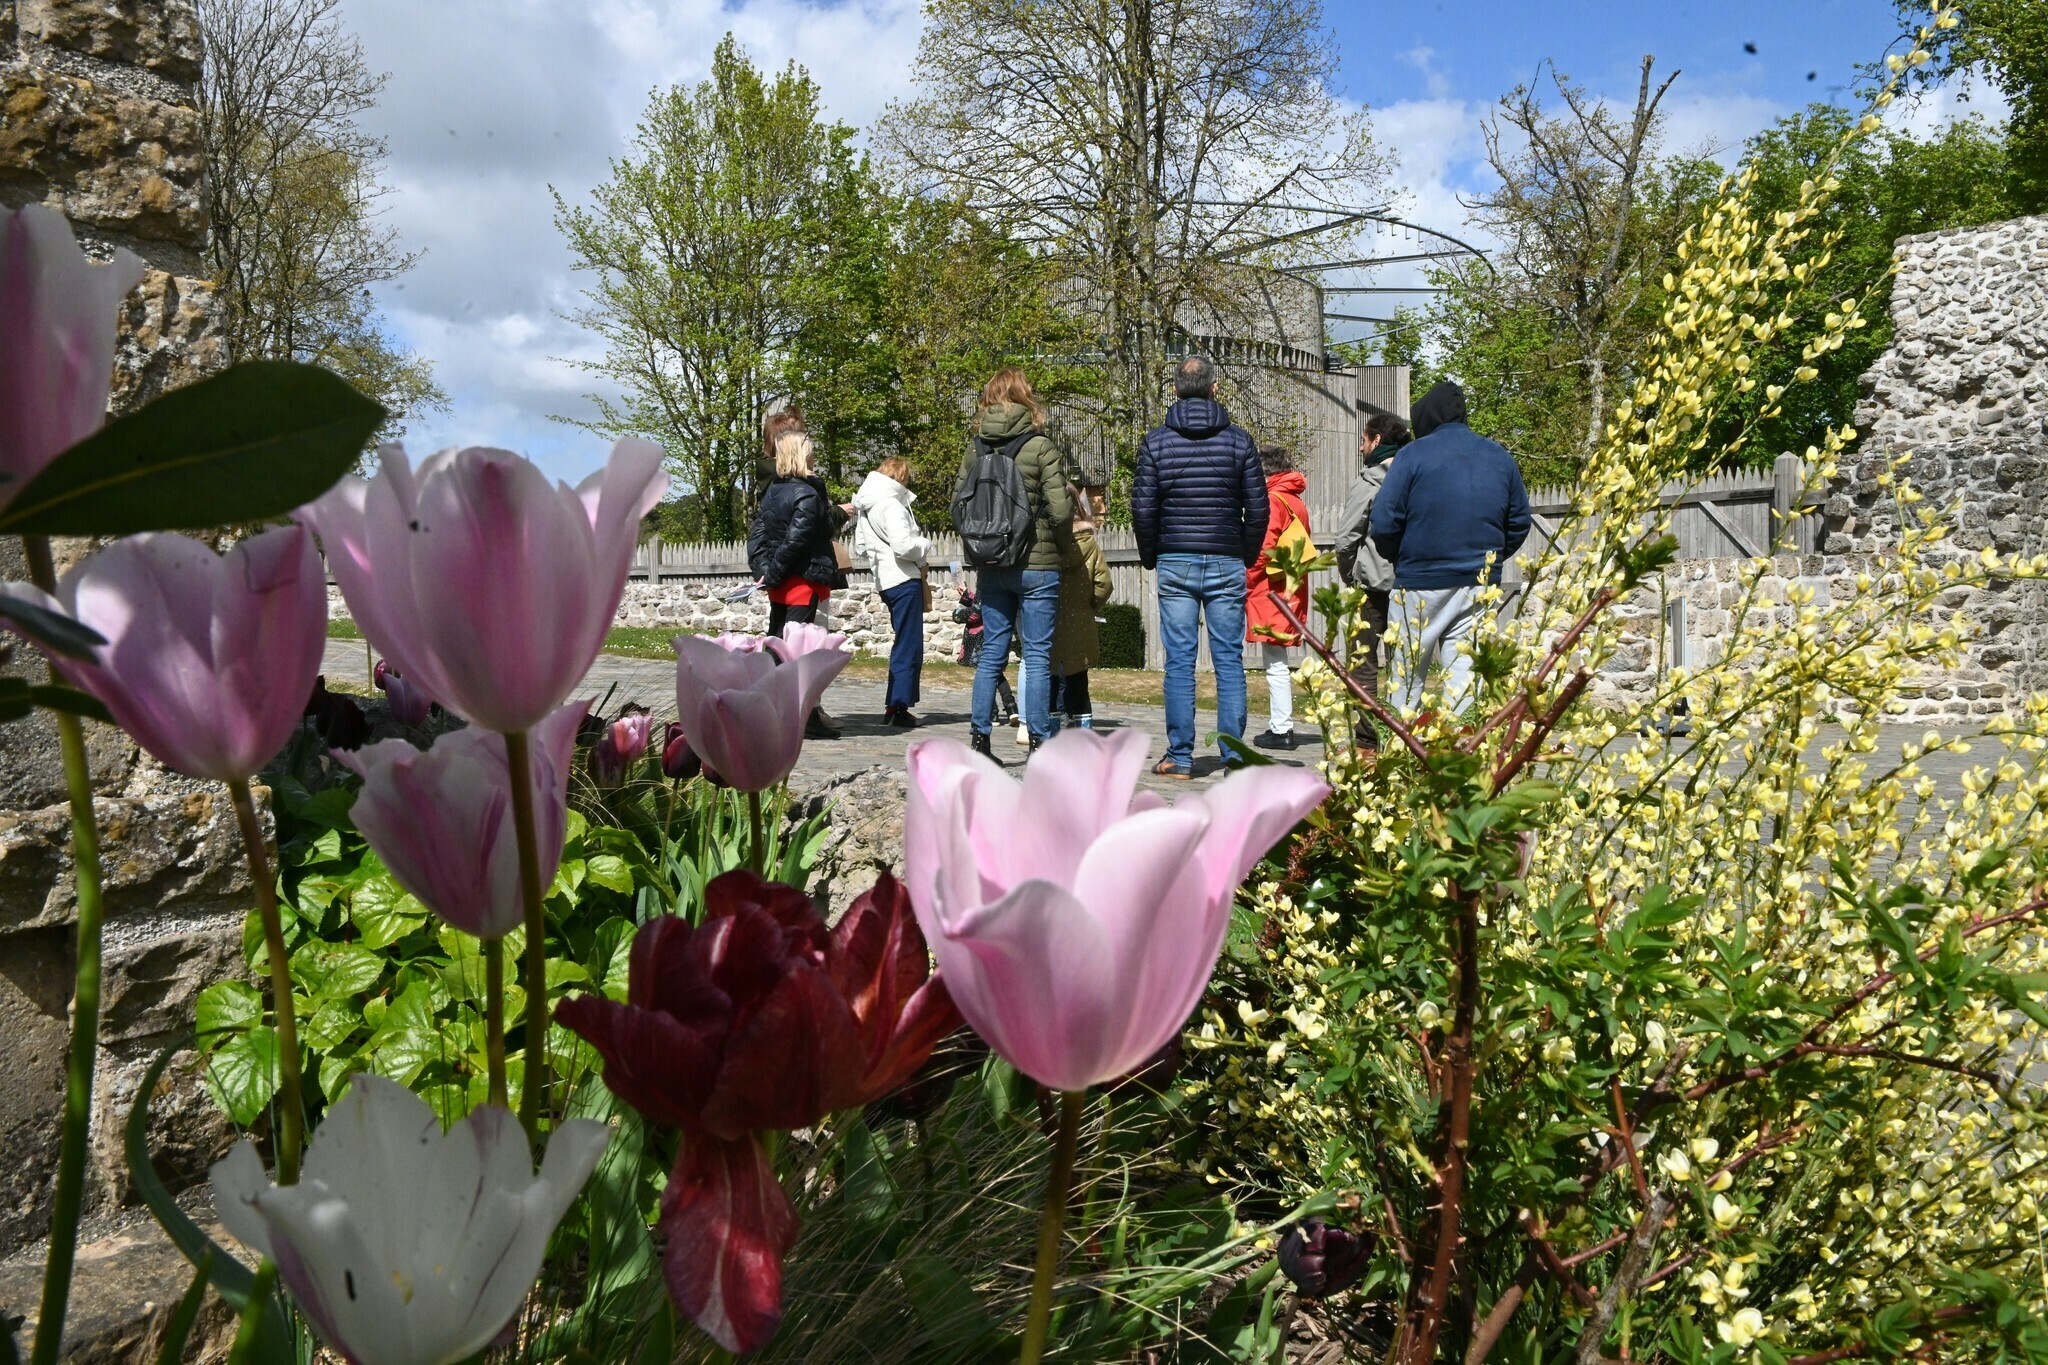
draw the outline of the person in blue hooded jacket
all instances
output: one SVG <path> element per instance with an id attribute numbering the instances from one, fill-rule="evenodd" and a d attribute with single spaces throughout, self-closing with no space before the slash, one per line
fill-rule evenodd
<path id="1" fill-rule="evenodd" d="M 1191 778 L 1195 735 L 1195 674 L 1201 622 L 1206 618 L 1212 665 L 1216 676 L 1218 730 L 1241 739 L 1248 716 L 1242 652 L 1246 626 L 1246 571 L 1262 554 L 1270 511 L 1266 478 L 1255 441 L 1215 399 L 1217 384 L 1212 361 L 1193 354 L 1179 364 L 1174 378 L 1177 397 L 1161 424 L 1141 439 L 1130 506 L 1142 565 L 1156 570 L 1160 634 L 1165 653 L 1166 754 L 1153 770 L 1158 776 Z"/>
<path id="2" fill-rule="evenodd" d="M 1414 441 L 1402 450 L 1372 506 L 1370 533 L 1375 548 L 1394 568 L 1394 590 L 1390 605 L 1390 702 L 1398 711 L 1417 712 L 1432 665 L 1445 669 L 1444 703 L 1456 712 L 1470 703 L 1473 683 L 1468 645 L 1476 622 L 1478 588 L 1500 581 L 1501 570 L 1527 539 L 1532 518 L 1525 485 L 1514 459 L 1502 446 L 1471 431 L 1462 388 L 1445 380 L 1434 386 L 1412 409 Z"/>

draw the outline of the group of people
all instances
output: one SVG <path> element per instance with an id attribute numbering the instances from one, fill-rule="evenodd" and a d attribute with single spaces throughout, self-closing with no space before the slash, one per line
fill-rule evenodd
<path id="1" fill-rule="evenodd" d="M 1164 778 L 1193 776 L 1197 661 L 1205 628 L 1216 683 L 1218 732 L 1240 741 L 1248 722 L 1245 652 L 1254 648 L 1268 682 L 1268 721 L 1255 747 L 1293 749 L 1292 675 L 1309 609 L 1306 583 L 1288 587 L 1273 558 L 1280 545 L 1313 546 L 1304 478 L 1283 446 L 1260 446 L 1219 403 L 1213 362 L 1191 355 L 1175 369 L 1176 401 L 1139 447 L 1130 507 L 1142 564 L 1157 576 L 1159 634 L 1165 655 L 1166 751 L 1153 771 Z M 1470 429 L 1461 389 L 1446 381 L 1414 405 L 1413 427 L 1388 414 L 1371 416 L 1360 435 L 1361 469 L 1346 501 L 1335 543 L 1341 577 L 1365 592 L 1363 620 L 1351 662 L 1356 680 L 1399 710 L 1417 710 L 1430 668 L 1446 669 L 1445 703 L 1459 709 L 1471 696 L 1470 640 L 1483 587 L 1497 580 L 1531 527 L 1527 494 L 1512 456 Z M 1013 641 L 1022 657 L 1017 690 L 1024 742 L 1033 751 L 1064 722 L 1093 728 L 1088 674 L 1100 659 L 1099 618 L 1112 593 L 1107 562 L 1093 532 L 1102 513 L 1099 490 L 1080 488 L 1047 429 L 1047 412 L 1022 369 L 1004 368 L 980 392 L 951 507 L 974 573 L 981 638 L 970 716 L 971 747 L 994 759 L 992 737 Z M 885 701 L 885 723 L 906 729 L 917 725 L 932 543 L 917 521 L 906 460 L 884 459 L 846 504 L 835 503 L 815 469 L 801 411 L 785 407 L 764 422 L 764 452 L 776 471 L 749 530 L 748 565 L 770 601 L 769 634 L 779 636 L 789 621 L 812 621 L 851 565 L 839 537 L 854 522 L 853 552 L 867 558 L 894 628 Z M 834 739 L 840 728 L 821 708 L 806 733 Z M 1377 743 L 1371 725 L 1360 726 L 1357 743 Z M 1223 763 L 1237 762 L 1236 750 L 1223 743 Z"/>

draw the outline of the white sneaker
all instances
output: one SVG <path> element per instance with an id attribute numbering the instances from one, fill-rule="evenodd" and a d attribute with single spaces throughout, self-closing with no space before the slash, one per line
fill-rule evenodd
<path id="1" fill-rule="evenodd" d="M 1027 723 L 1020 721 L 1016 729 L 1016 743 L 1020 746 L 1028 746 L 1030 742 L 1030 734 Z"/>

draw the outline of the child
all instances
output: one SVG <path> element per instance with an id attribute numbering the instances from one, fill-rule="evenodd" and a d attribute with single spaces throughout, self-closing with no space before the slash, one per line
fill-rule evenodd
<path id="1" fill-rule="evenodd" d="M 1111 599 L 1113 587 L 1108 565 L 1095 534 L 1098 507 L 1093 494 L 1074 489 L 1072 500 L 1075 509 L 1072 523 L 1076 545 L 1081 555 L 1079 563 L 1062 569 L 1059 602 L 1051 654 L 1051 668 L 1054 675 L 1052 721 L 1056 732 L 1063 716 L 1083 729 L 1094 729 L 1088 686 L 1088 669 L 1100 660 L 1100 644 L 1097 617 Z"/>

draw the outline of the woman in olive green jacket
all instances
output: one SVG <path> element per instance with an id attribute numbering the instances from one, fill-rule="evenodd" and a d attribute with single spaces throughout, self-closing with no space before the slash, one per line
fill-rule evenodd
<path id="1" fill-rule="evenodd" d="M 1007 368 L 997 372 L 983 389 L 972 429 L 982 445 L 1001 446 L 1029 434 L 1013 456 L 1035 513 L 1033 540 L 1022 568 L 977 570 L 976 586 L 985 632 L 973 693 L 970 746 L 993 758 L 989 737 L 997 681 L 1006 665 L 1013 633 L 1021 640 L 1024 665 L 1019 692 L 1032 749 L 1051 733 L 1051 650 L 1062 566 L 1078 559 L 1072 525 L 1073 510 L 1060 451 L 1044 433 L 1048 415 L 1022 369 Z M 963 460 L 956 492 L 964 490 L 978 451 L 972 442 Z"/>
<path id="2" fill-rule="evenodd" d="M 1100 637 L 1097 616 L 1109 603 L 1114 588 L 1108 565 L 1095 533 L 1095 520 L 1088 496 L 1076 489 L 1070 495 L 1076 509 L 1072 528 L 1079 555 L 1078 563 L 1062 570 L 1058 613 L 1054 633 L 1051 666 L 1054 677 L 1053 723 L 1057 729 L 1062 717 L 1081 728 L 1093 730 L 1092 708 L 1088 685 L 1088 670 L 1100 662 Z"/>

